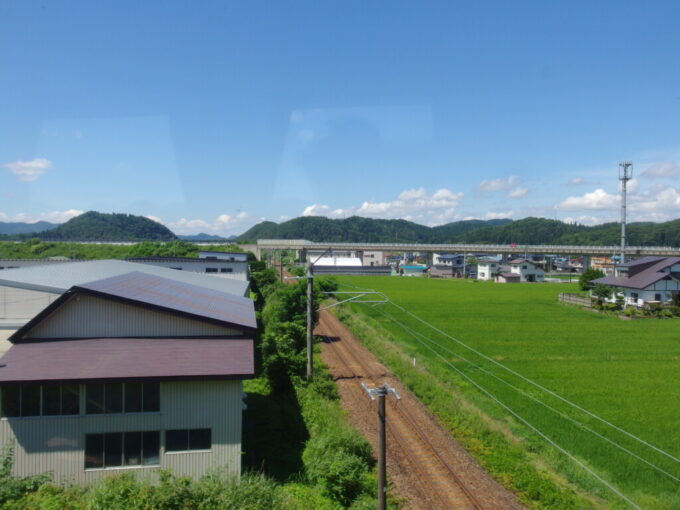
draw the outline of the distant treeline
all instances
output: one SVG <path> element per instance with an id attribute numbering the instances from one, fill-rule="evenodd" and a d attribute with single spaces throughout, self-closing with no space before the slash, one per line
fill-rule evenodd
<path id="1" fill-rule="evenodd" d="M 145 242 L 129 245 L 71 243 L 48 241 L 41 241 L 37 239 L 31 239 L 24 242 L 0 242 L 0 259 L 43 259 L 51 257 L 66 257 L 78 260 L 113 259 L 121 259 L 137 257 L 162 256 L 197 257 L 200 249 L 197 245 L 182 241 L 166 242 Z M 242 252 L 241 248 L 235 245 L 212 245 L 209 250 L 215 251 Z"/>
<path id="2" fill-rule="evenodd" d="M 278 224 L 271 222 L 263 222 L 253 227 L 239 237 L 239 242 L 252 242 L 258 239 L 303 239 L 319 242 L 381 242 L 502 244 L 597 245 L 617 245 L 620 241 L 620 224 L 609 223 L 593 226 L 565 223 L 561 221 L 531 217 L 520 220 L 470 220 L 455 222 L 435 227 L 429 227 L 404 220 L 384 220 L 355 217 L 343 219 L 330 219 L 323 217 L 300 217 Z M 680 219 L 662 223 L 632 223 L 627 226 L 627 244 L 633 246 L 680 246 Z"/>

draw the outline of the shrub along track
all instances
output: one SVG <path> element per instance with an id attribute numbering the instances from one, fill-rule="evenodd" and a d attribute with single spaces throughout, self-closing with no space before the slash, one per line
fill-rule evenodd
<path id="1" fill-rule="evenodd" d="M 362 382 L 370 386 L 386 383 L 395 388 L 401 397 L 399 402 L 390 394 L 386 399 L 388 473 L 396 495 L 407 500 L 409 508 L 437 509 L 517 509 L 522 508 L 513 495 L 490 478 L 411 393 L 396 379 L 383 366 L 336 317 L 322 310 L 315 333 L 324 338 L 322 357 L 338 385 L 343 407 L 348 409 L 352 423 L 365 435 L 376 450 L 377 408 L 361 386 Z"/>

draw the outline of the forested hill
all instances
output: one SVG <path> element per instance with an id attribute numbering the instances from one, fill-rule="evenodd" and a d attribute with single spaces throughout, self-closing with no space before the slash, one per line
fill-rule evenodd
<path id="1" fill-rule="evenodd" d="M 455 222 L 435 227 L 429 227 L 404 220 L 381 220 L 357 217 L 342 219 L 330 219 L 323 217 L 300 217 L 278 224 L 271 222 L 263 222 L 253 227 L 239 237 L 239 241 L 255 241 L 259 239 L 303 239 L 319 242 L 414 242 L 418 243 L 531 244 L 618 245 L 620 241 L 620 225 L 615 223 L 587 226 L 540 218 L 525 218 L 521 220 L 470 220 Z M 627 244 L 633 246 L 671 246 L 680 247 L 680 219 L 662 223 L 632 223 L 627 226 Z"/>
<path id="2" fill-rule="evenodd" d="M 5 234 L 9 235 L 40 232 L 56 228 L 60 224 L 56 224 L 44 221 L 39 221 L 34 223 L 20 222 L 0 222 L 0 234 Z"/>
<path id="3" fill-rule="evenodd" d="M 240 236 L 238 241 L 255 241 L 259 239 L 305 239 L 311 241 L 346 242 L 397 242 L 442 243 L 447 242 L 468 232 L 483 227 L 503 225 L 512 221 L 503 219 L 486 221 L 480 220 L 467 220 L 434 227 L 429 227 L 405 220 L 393 220 L 373 219 L 354 216 L 346 219 L 331 219 L 324 217 L 309 216 L 296 218 L 279 224 L 268 221 L 256 225 Z"/>
<path id="4" fill-rule="evenodd" d="M 91 211 L 75 217 L 53 229 L 37 233 L 25 234 L 12 238 L 24 238 L 37 237 L 44 241 L 153 241 L 166 241 L 175 240 L 176 236 L 166 227 L 145 217 L 126 214 L 108 214 Z"/>

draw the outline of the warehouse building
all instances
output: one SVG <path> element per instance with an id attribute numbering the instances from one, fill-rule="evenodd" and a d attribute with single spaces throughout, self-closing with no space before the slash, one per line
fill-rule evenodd
<path id="1" fill-rule="evenodd" d="M 10 337 L 11 346 L 0 360 L 0 446 L 14 441 L 14 476 L 26 476 L 50 472 L 57 483 L 85 483 L 124 469 L 139 475 L 154 475 L 158 469 L 170 469 L 177 475 L 200 476 L 213 468 L 223 466 L 234 476 L 239 476 L 241 459 L 242 379 L 253 377 L 253 335 L 257 326 L 251 299 L 146 273 L 134 272 L 73 286 Z"/>
<path id="2" fill-rule="evenodd" d="M 95 280 L 119 275 L 135 271 L 166 278 L 179 282 L 240 296 L 246 296 L 249 290 L 248 281 L 228 278 L 215 278 L 209 275 L 186 271 L 174 271 L 166 268 L 117 260 L 99 260 L 97 261 L 75 262 L 52 265 L 46 265 L 7 270 L 0 272 L 0 329 L 15 329 L 20 327 L 73 286 Z"/>
<path id="3" fill-rule="evenodd" d="M 199 258 L 151 256 L 147 257 L 128 258 L 127 261 L 135 263 L 145 264 L 177 270 L 202 273 L 217 276 L 236 279 L 244 281 L 248 281 L 248 265 L 246 260 L 235 260 L 232 258 Z"/>

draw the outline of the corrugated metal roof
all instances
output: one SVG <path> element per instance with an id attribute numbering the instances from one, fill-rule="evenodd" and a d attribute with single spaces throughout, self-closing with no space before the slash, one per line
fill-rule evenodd
<path id="1" fill-rule="evenodd" d="M 111 277 L 135 271 L 170 279 L 183 283 L 190 284 L 239 296 L 245 296 L 248 291 L 248 282 L 229 278 L 217 278 L 213 276 L 190 272 L 179 271 L 167 268 L 118 260 L 98 260 L 92 261 L 65 263 L 20 268 L 0 272 L 0 286 L 6 286 L 61 294 L 73 286 L 99 279 Z"/>
<path id="2" fill-rule="evenodd" d="M 680 264 L 680 257 L 667 257 L 662 259 L 655 264 L 629 277 L 621 277 L 609 276 L 593 280 L 592 283 L 628 288 L 643 289 L 672 274 L 661 271 L 675 264 Z M 650 263 L 648 259 L 645 263 Z"/>
<path id="3" fill-rule="evenodd" d="M 215 259 L 168 256 L 151 256 L 147 257 L 131 257 L 124 260 L 131 262 L 149 261 L 158 262 L 178 262 L 199 263 L 203 265 L 206 265 L 218 263 L 232 263 L 237 262 L 242 263 L 246 263 L 246 261 L 237 260 L 221 259 L 213 258 Z"/>
<path id="4" fill-rule="evenodd" d="M 254 375 L 253 341 L 249 339 L 159 339 L 118 338 L 114 339 L 90 339 L 32 342 L 13 345 L 0 360 L 0 383 L 17 383 L 63 381 L 87 381 L 129 379 L 215 379 L 248 378 Z"/>
<path id="5" fill-rule="evenodd" d="M 83 290 L 142 304 L 150 305 L 198 317 L 211 319 L 231 325 L 253 329 L 257 327 L 253 302 L 251 299 L 223 292 L 136 271 L 129 273 L 74 286 L 73 291 Z"/>

